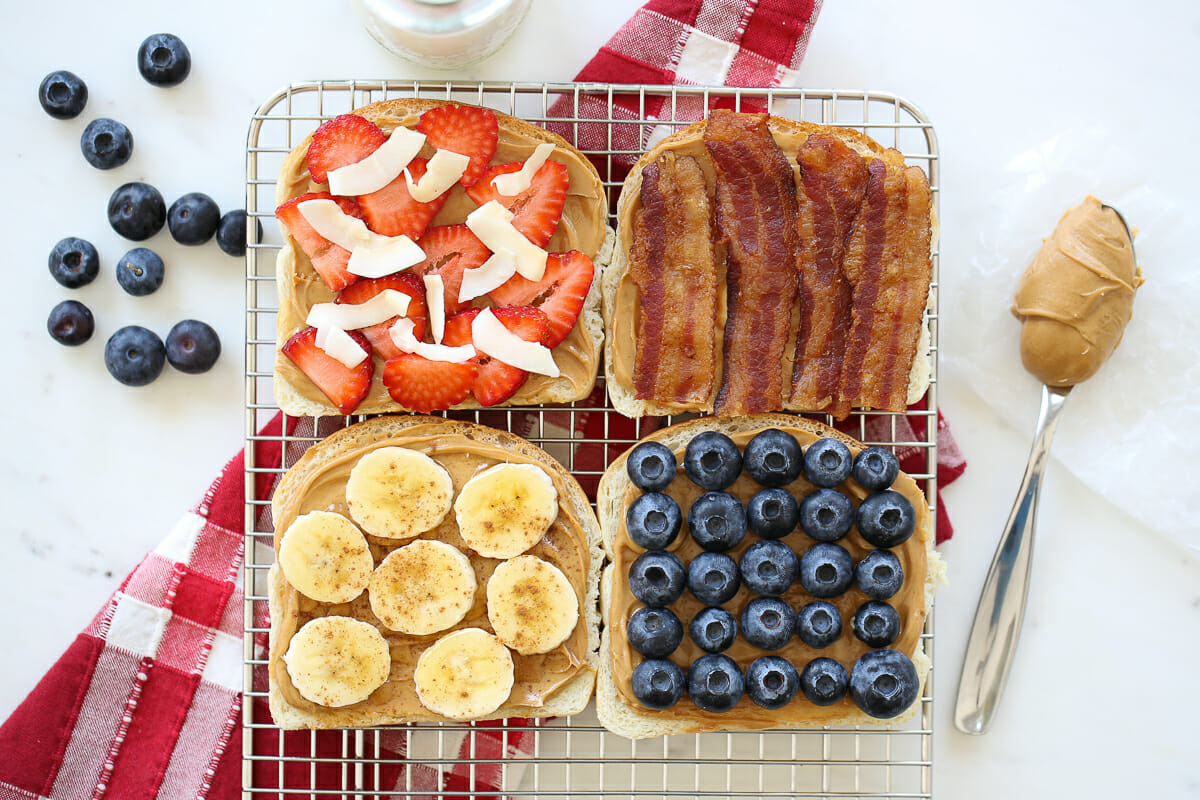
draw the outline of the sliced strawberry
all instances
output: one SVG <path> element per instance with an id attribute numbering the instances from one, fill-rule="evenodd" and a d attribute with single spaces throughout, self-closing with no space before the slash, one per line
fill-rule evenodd
<path id="1" fill-rule="evenodd" d="M 429 229 L 418 243 L 426 255 L 426 260 L 410 269 L 418 275 L 439 274 L 443 279 L 446 316 L 455 314 L 471 305 L 470 301 L 460 303 L 458 297 L 464 270 L 479 268 L 491 256 L 491 251 L 463 224 L 440 226 Z"/>
<path id="2" fill-rule="evenodd" d="M 387 140 L 387 135 L 375 124 L 358 115 L 345 114 L 323 123 L 313 134 L 306 158 L 310 174 L 317 183 L 326 183 L 329 171 L 358 162 L 372 153 Z"/>
<path id="3" fill-rule="evenodd" d="M 430 222 L 445 203 L 449 193 L 445 193 L 427 204 L 414 200 L 409 191 L 405 177 L 402 172 L 398 177 L 382 189 L 370 194 L 357 196 L 357 200 L 368 228 L 387 237 L 405 235 L 416 240 L 424 233 Z M 409 164 L 408 168 L 415 182 L 419 181 L 426 171 L 427 159 L 415 157 Z"/>
<path id="4" fill-rule="evenodd" d="M 311 261 L 314 268 L 329 288 L 334 291 L 339 291 L 357 280 L 358 276 L 348 271 L 350 251 L 331 242 L 316 231 L 300 212 L 297 206 L 302 202 L 314 199 L 333 199 L 329 192 L 317 192 L 303 195 L 286 201 L 277 208 L 276 215 Z"/>
<path id="5" fill-rule="evenodd" d="M 480 353 L 474 359 L 479 365 L 479 371 L 471 390 L 480 404 L 484 406 L 492 406 L 511 398 L 524 383 L 528 376 L 528 372 Z M 531 306 L 512 306 L 492 310 L 498 320 L 509 330 L 527 341 L 544 343 L 550 333 L 549 320 L 543 312 Z M 482 309 L 470 309 L 447 320 L 443 343 L 453 347 L 474 343 L 470 325 Z"/>
<path id="6" fill-rule="evenodd" d="M 501 286 L 489 293 L 490 298 L 499 305 L 533 305 L 541 309 L 549 318 L 551 334 L 545 346 L 554 348 L 567 337 L 577 321 L 594 277 L 594 265 L 586 255 L 577 251 L 549 254 L 544 275 L 541 281 L 531 281 L 518 274 Z"/>
<path id="7" fill-rule="evenodd" d="M 522 166 L 522 162 L 499 165 L 489 168 L 475 185 L 468 189 L 468 194 L 480 207 L 492 199 L 498 201 L 514 214 L 512 225 L 524 234 L 533 244 L 544 248 L 556 230 L 563 211 L 569 184 L 567 168 L 554 160 L 547 160 L 536 172 L 528 189 L 515 196 L 506 196 L 499 193 L 492 184 L 492 179 L 499 175 L 518 171 Z"/>
<path id="8" fill-rule="evenodd" d="M 364 219 L 364 215 L 362 210 L 358 203 L 356 198 L 343 196 L 334 196 L 333 199 L 344 213 L 359 219 Z"/>
<path id="9" fill-rule="evenodd" d="M 414 335 L 419 341 L 424 337 L 428 316 L 423 281 L 416 275 L 404 271 L 376 279 L 360 279 L 342 291 L 336 299 L 337 303 L 362 304 L 388 289 L 399 291 L 411 297 L 405 317 L 414 321 Z M 390 329 L 399 317 L 393 318 L 358 330 L 368 339 L 375 354 L 385 361 L 401 353 L 391 337 Z"/>
<path id="10" fill-rule="evenodd" d="M 282 352 L 322 391 L 335 407 L 345 414 L 352 414 L 369 391 L 374 370 L 374 361 L 368 357 L 355 367 L 349 368 L 316 346 L 316 328 L 308 327 L 293 335 L 282 347 Z M 364 350 L 369 352 L 369 343 L 364 336 L 356 332 L 348 333 Z"/>
<path id="11" fill-rule="evenodd" d="M 436 149 L 445 149 L 470 157 L 470 162 L 459 182 L 465 187 L 470 187 L 479 179 L 495 154 L 498 141 L 498 124 L 494 113 L 489 109 L 471 106 L 447 105 L 433 108 L 422 114 L 415 129 L 425 134 L 427 143 Z"/>
<path id="12" fill-rule="evenodd" d="M 403 353 L 385 362 L 382 380 L 393 400 L 410 410 L 427 413 L 436 410 L 444 410 L 466 399 L 470 392 L 478 371 L 478 365 L 473 361 L 458 363 L 434 361 L 413 353 Z"/>

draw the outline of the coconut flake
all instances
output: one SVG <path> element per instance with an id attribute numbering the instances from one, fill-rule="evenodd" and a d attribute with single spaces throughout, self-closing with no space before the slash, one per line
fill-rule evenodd
<path id="1" fill-rule="evenodd" d="M 401 174 L 424 145 L 425 135 L 409 128 L 397 127 L 380 147 L 363 159 L 355 163 L 329 171 L 327 176 L 330 194 L 346 196 L 354 196 L 373 193 L 385 187 Z"/>
<path id="2" fill-rule="evenodd" d="M 517 266 L 515 257 L 510 251 L 501 250 L 494 253 L 478 268 L 464 270 L 458 296 L 458 302 L 467 302 L 484 295 L 505 283 L 516 273 Z"/>
<path id="3" fill-rule="evenodd" d="M 406 167 L 404 171 L 405 178 L 411 197 L 419 202 L 427 203 L 433 201 L 459 181 L 470 163 L 470 157 L 439 148 L 427 163 L 426 171 L 418 183 L 414 183 L 411 173 Z"/>
<path id="4" fill-rule="evenodd" d="M 515 196 L 525 191 L 529 188 L 536 173 L 555 149 L 555 145 L 551 143 L 542 143 L 537 146 L 532 154 L 524 163 L 520 170 L 495 176 L 492 180 L 492 185 L 500 195 L 510 197 Z"/>
<path id="5" fill-rule="evenodd" d="M 466 226 L 494 253 L 506 250 L 512 253 L 516 260 L 516 272 L 533 281 L 541 280 L 544 275 L 548 253 L 531 242 L 510 223 L 514 215 L 497 201 L 492 200 L 470 213 L 466 219 Z"/>
<path id="6" fill-rule="evenodd" d="M 403 352 L 420 355 L 430 360 L 460 363 L 468 361 L 476 356 L 476 349 L 471 345 L 465 345 L 454 347 L 437 344 L 429 344 L 416 339 L 414 333 L 414 322 L 410 319 L 402 318 L 388 330 L 394 344 Z"/>
<path id="7" fill-rule="evenodd" d="M 353 368 L 359 365 L 369 354 L 343 329 L 336 327 L 316 327 L 315 345 L 348 368 Z"/>
<path id="8" fill-rule="evenodd" d="M 555 362 L 550 349 L 536 342 L 529 342 L 508 330 L 493 313 L 490 309 L 483 309 L 472 322 L 472 336 L 477 350 L 502 362 L 529 372 L 546 375 L 550 377 L 559 377 L 560 371 Z"/>
<path id="9" fill-rule="evenodd" d="M 432 337 L 435 344 L 441 344 L 443 339 L 445 323 L 445 307 L 444 282 L 442 276 L 437 274 L 430 274 L 423 276 L 426 292 L 426 296 Z"/>

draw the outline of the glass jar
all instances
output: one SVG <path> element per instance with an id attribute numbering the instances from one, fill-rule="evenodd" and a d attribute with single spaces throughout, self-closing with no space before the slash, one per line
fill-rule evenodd
<path id="1" fill-rule="evenodd" d="M 500 48 L 521 22 L 528 10 L 531 0 L 359 0 L 366 17 L 366 27 L 371 36 L 391 52 L 418 63 L 439 68 L 454 68 L 481 60 Z"/>

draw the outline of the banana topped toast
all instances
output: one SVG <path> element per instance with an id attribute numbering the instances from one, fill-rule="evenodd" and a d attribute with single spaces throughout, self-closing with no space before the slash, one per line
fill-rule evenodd
<path id="1" fill-rule="evenodd" d="M 282 478 L 273 498 L 276 560 L 270 571 L 269 701 L 274 720 L 283 728 L 329 728 L 425 721 L 451 721 L 574 714 L 583 709 L 592 695 L 598 663 L 599 528 L 586 495 L 570 474 L 547 453 L 514 435 L 475 424 L 422 416 L 383 416 L 350 426 L 315 444 Z"/>

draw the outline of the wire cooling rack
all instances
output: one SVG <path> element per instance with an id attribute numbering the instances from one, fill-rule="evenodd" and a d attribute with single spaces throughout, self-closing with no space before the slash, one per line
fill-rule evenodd
<path id="1" fill-rule="evenodd" d="M 279 732 L 265 712 L 266 576 L 274 555 L 268 502 L 255 498 L 255 488 L 287 469 L 309 443 L 358 416 L 321 421 L 284 419 L 283 434 L 262 434 L 259 430 L 278 412 L 272 392 L 277 297 L 274 266 L 281 239 L 274 219 L 275 181 L 285 156 L 324 120 L 382 99 L 414 96 L 487 106 L 554 129 L 591 157 L 611 194 L 610 223 L 615 226 L 615 200 L 626 166 L 650 143 L 700 117 L 712 104 L 856 129 L 897 150 L 929 175 L 936 210 L 939 196 L 939 160 L 933 127 L 918 109 L 895 95 L 857 91 L 627 86 L 601 84 L 329 81 L 293 84 L 265 101 L 251 120 L 247 151 L 247 212 L 264 226 L 265 240 L 249 247 L 246 262 L 246 530 L 243 773 L 244 798 L 505 796 L 516 797 L 932 797 L 933 707 L 931 673 L 914 720 L 897 726 L 682 735 L 633 742 L 608 733 L 597 723 L 592 707 L 576 717 L 487 726 L 487 740 L 473 725 L 429 724 L 322 732 Z M 605 465 L 660 421 L 633 422 L 610 410 L 602 375 L 591 399 L 566 406 L 470 412 L 460 417 L 522 434 L 566 464 L 592 497 Z M 924 472 L 912 472 L 936 513 L 938 253 L 935 239 L 930 312 L 934 373 L 924 410 L 903 415 L 854 412 L 852 434 L 865 443 L 917 449 L 924 457 Z M 284 444 L 284 461 L 279 471 L 254 468 L 259 449 Z M 926 652 L 933 658 L 933 615 L 921 636 Z"/>

